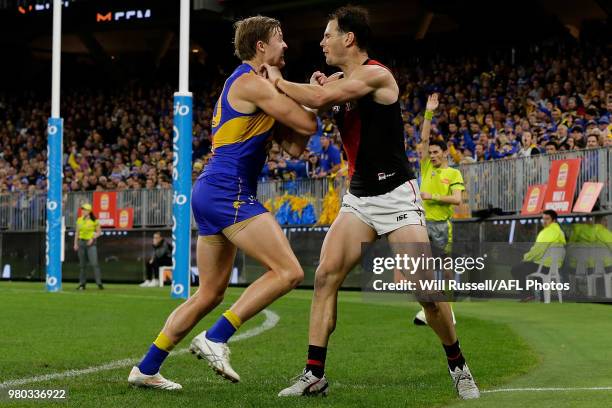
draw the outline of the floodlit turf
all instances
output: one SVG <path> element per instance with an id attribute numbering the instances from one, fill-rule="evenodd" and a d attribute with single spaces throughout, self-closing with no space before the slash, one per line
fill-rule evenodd
<path id="1" fill-rule="evenodd" d="M 93 407 L 263 407 L 267 406 L 386 407 L 504 407 L 508 406 L 567 407 L 612 407 L 612 391 L 581 391 L 485 393 L 480 401 L 461 402 L 456 399 L 446 369 L 442 348 L 430 329 L 411 325 L 417 305 L 405 302 L 364 302 L 360 293 L 341 293 L 337 328 L 330 345 L 326 372 L 331 382 L 329 398 L 305 398 L 277 399 L 276 393 L 289 384 L 289 379 L 301 371 L 305 357 L 311 291 L 292 292 L 269 308 L 281 317 L 277 326 L 255 337 L 232 344 L 232 364 L 243 379 L 238 385 L 223 381 L 202 362 L 187 353 L 169 357 L 162 371 L 165 376 L 182 384 L 185 389 L 175 393 L 130 388 L 126 381 L 130 368 L 126 367 L 49 381 L 26 384 L 20 388 L 68 388 L 70 398 L 63 406 Z M 65 284 L 63 294 L 46 294 L 41 284 L 2 282 L 0 288 L 0 382 L 97 366 L 118 360 L 141 357 L 160 329 L 166 316 L 179 302 L 169 298 L 168 289 L 148 289 L 124 285 L 109 285 L 101 293 L 94 286 L 83 293 L 74 291 L 75 284 Z M 455 305 L 460 338 L 471 368 L 483 390 L 531 387 L 579 387 L 612 386 L 612 307 L 603 305 L 569 304 L 521 304 L 513 302 L 464 302 Z M 240 293 L 241 289 L 230 289 L 224 303 L 199 325 L 177 349 L 185 348 L 192 337 L 210 325 Z M 264 317 L 260 315 L 240 329 L 240 334 L 263 323 Z M 38 403 L 21 403 L 6 406 L 42 406 Z"/>

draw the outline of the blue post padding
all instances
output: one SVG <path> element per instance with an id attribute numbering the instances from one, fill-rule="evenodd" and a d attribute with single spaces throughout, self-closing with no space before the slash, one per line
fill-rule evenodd
<path id="1" fill-rule="evenodd" d="M 173 277 L 171 293 L 172 298 L 188 298 L 190 290 L 190 216 L 192 157 L 192 96 L 178 93 L 174 95 L 173 157 L 173 225 L 172 229 L 173 247 Z"/>
<path id="2" fill-rule="evenodd" d="M 49 118 L 47 131 L 48 135 L 47 182 L 46 221 L 46 252 L 45 256 L 46 274 L 46 289 L 50 292 L 57 292 L 62 290 L 61 247 L 62 188 L 62 156 L 63 134 L 63 120 L 60 118 Z"/>

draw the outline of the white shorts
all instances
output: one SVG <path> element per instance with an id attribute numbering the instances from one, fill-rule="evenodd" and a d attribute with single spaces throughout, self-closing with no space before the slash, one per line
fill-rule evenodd
<path id="1" fill-rule="evenodd" d="M 425 215 L 419 189 L 416 180 L 413 179 L 399 186 L 390 192 L 376 196 L 372 196 L 358 197 L 348 192 L 344 195 L 340 212 L 344 212 L 353 213 L 369 226 L 376 230 L 378 235 L 383 235 L 407 225 L 426 225 L 425 220 Z"/>

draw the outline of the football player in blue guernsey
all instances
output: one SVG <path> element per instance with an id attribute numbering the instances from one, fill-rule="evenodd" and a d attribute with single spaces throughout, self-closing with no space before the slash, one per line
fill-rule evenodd
<path id="1" fill-rule="evenodd" d="M 238 382 L 240 378 L 230 365 L 227 342 L 240 326 L 274 301 L 288 292 L 303 280 L 303 271 L 276 219 L 256 200 L 257 180 L 267 156 L 266 146 L 271 138 L 275 120 L 293 131 L 290 137 L 285 137 L 280 144 L 292 155 L 299 155 L 307 143 L 308 137 L 317 131 L 316 115 L 277 91 L 269 81 L 257 74 L 257 69 L 264 63 L 280 68 L 284 67 L 284 53 L 287 48 L 283 38 L 279 20 L 257 15 L 235 23 L 235 55 L 243 61 L 227 79 L 214 110 L 212 125 L 213 141 L 213 156 L 193 186 L 192 208 L 199 230 L 197 245 L 197 263 L 200 280 L 199 290 L 170 314 L 163 328 L 143 359 L 130 373 L 128 383 L 137 386 L 169 390 L 182 389 L 181 385 L 166 379 L 159 373 L 160 367 L 171 350 L 193 329 L 195 325 L 223 300 L 238 247 L 269 270 L 245 290 L 237 301 L 208 329 L 194 338 L 189 348 L 191 352 L 204 359 L 219 374 L 231 381 Z"/>

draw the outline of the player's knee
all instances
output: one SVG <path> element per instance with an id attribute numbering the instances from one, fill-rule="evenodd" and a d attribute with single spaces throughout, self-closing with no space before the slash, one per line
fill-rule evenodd
<path id="1" fill-rule="evenodd" d="M 216 306 L 223 302 L 225 294 L 225 288 L 206 287 L 200 286 L 203 290 L 199 291 L 199 296 L 196 296 L 198 300 L 207 307 L 210 305 Z"/>
<path id="2" fill-rule="evenodd" d="M 304 277 L 304 273 L 302 268 L 299 264 L 280 269 L 279 272 L 280 277 L 284 282 L 288 289 L 292 289 L 298 286 L 303 281 Z"/>
<path id="3" fill-rule="evenodd" d="M 321 262 L 319 266 L 316 271 L 315 278 L 315 285 L 314 283 L 315 290 L 322 290 L 330 288 L 336 288 L 339 286 L 338 277 L 340 274 L 340 267 L 326 262 Z"/>

